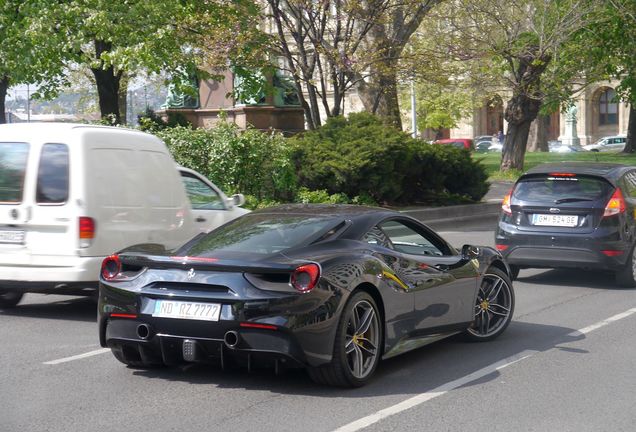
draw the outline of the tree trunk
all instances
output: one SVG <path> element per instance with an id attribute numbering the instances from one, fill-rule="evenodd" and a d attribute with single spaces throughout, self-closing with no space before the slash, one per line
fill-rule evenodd
<path id="1" fill-rule="evenodd" d="M 118 101 L 120 117 L 122 119 L 122 123 L 127 123 L 128 117 L 128 94 L 127 92 L 129 79 L 125 76 L 123 74 L 119 84 L 118 97 Z M 131 104 L 131 113 L 134 117 L 134 110 Z"/>
<path id="2" fill-rule="evenodd" d="M 6 104 L 6 97 L 9 85 L 9 78 L 5 75 L 0 81 L 0 124 L 3 124 L 7 122 L 5 111 L 6 107 L 5 102 Z"/>
<path id="3" fill-rule="evenodd" d="M 359 80 L 357 86 L 358 94 L 364 106 L 365 110 L 381 117 L 386 123 L 402 130 L 402 125 L 399 107 L 396 71 L 397 61 L 393 60 L 388 60 L 372 67 L 369 75 L 374 78 L 370 83 L 363 80 Z"/>
<path id="4" fill-rule="evenodd" d="M 94 75 L 97 89 L 101 118 L 116 124 L 121 124 L 121 119 L 119 107 L 119 95 L 120 83 L 122 72 L 115 72 L 113 65 L 106 67 L 90 68 Z M 101 54 L 110 51 L 112 47 L 112 43 L 99 40 L 94 40 L 96 58 L 101 60 Z"/>
<path id="5" fill-rule="evenodd" d="M 632 153 L 636 152 L 636 101 L 630 104 L 630 110 L 629 115 L 627 135 L 626 144 L 623 150 L 623 153 Z"/>
<path id="6" fill-rule="evenodd" d="M 538 115 L 531 125 L 528 140 L 527 151 L 534 152 L 545 152 L 549 151 L 547 142 L 549 117 L 545 115 Z"/>
<path id="7" fill-rule="evenodd" d="M 540 108 L 540 101 L 529 97 L 523 94 L 516 94 L 508 101 L 504 115 L 508 123 L 508 128 L 502 153 L 501 170 L 506 171 L 512 169 L 523 170 L 524 161 L 529 132 L 532 121 L 536 119 Z"/>
<path id="8" fill-rule="evenodd" d="M 113 124 L 121 124 L 121 120 L 119 108 L 119 77 L 115 75 L 113 66 L 105 70 L 99 69 L 92 69 L 95 79 L 97 88 L 100 112 L 102 119 L 112 119 Z"/>

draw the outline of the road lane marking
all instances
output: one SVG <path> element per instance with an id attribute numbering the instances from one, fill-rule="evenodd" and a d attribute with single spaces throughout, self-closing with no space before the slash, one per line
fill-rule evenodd
<path id="1" fill-rule="evenodd" d="M 110 352 L 110 348 L 102 348 L 100 349 L 81 354 L 50 361 L 44 362 L 42 364 L 49 365 L 55 365 L 72 361 L 86 358 L 105 353 Z"/>
<path id="2" fill-rule="evenodd" d="M 632 308 L 622 313 L 618 314 L 582 329 L 577 330 L 567 335 L 574 337 L 584 335 L 617 321 L 636 313 L 636 308 Z"/>
<path id="3" fill-rule="evenodd" d="M 485 367 L 468 375 L 442 385 L 430 391 L 419 394 L 397 404 L 350 423 L 335 430 L 334 432 L 355 432 L 367 427 L 383 419 L 411 408 L 433 399 L 459 387 L 481 378 L 534 355 L 537 351 L 526 350 L 519 354 L 509 357 Z"/>
<path id="4" fill-rule="evenodd" d="M 333 432 L 356 432 L 372 425 L 386 418 L 422 404 L 447 393 L 469 383 L 477 380 L 513 364 L 520 362 L 533 356 L 541 351 L 527 350 L 516 355 L 508 357 L 476 371 L 470 374 L 437 387 L 430 391 L 419 394 L 389 407 L 367 416 L 354 421 L 334 430 Z M 636 308 L 633 308 L 568 334 L 572 337 L 585 335 L 610 324 L 630 316 L 636 313 Z"/>

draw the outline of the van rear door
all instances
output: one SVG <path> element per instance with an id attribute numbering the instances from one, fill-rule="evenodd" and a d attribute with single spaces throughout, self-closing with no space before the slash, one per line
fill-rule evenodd
<path id="1" fill-rule="evenodd" d="M 67 143 L 43 143 L 37 163 L 37 170 L 32 189 L 28 191 L 32 204 L 31 218 L 28 222 L 27 246 L 33 255 L 76 255 L 79 246 L 78 231 L 79 222 L 75 212 L 71 211 L 73 205 L 70 194 L 71 190 L 70 152 Z"/>
<path id="2" fill-rule="evenodd" d="M 25 236 L 24 223 L 28 221 L 29 209 L 24 200 L 25 190 L 25 183 L 30 145 L 23 142 L 0 142 L 0 250 L 19 250 L 24 248 Z"/>
<path id="3" fill-rule="evenodd" d="M 77 232 L 68 208 L 70 191 L 69 182 L 70 175 L 69 150 L 67 144 L 47 143 L 40 145 L 36 143 L 0 143 L 0 159 L 2 166 L 0 177 L 0 252 L 4 252 L 2 262 L 11 265 L 57 265 L 48 256 L 72 255 L 76 254 L 78 243 L 76 239 Z"/>

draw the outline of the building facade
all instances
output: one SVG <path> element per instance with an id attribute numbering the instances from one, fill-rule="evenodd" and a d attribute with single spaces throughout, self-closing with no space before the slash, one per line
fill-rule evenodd
<path id="1" fill-rule="evenodd" d="M 614 81 L 596 83 L 588 87 L 574 102 L 576 108 L 577 130 L 581 145 L 592 144 L 604 136 L 623 135 L 627 133 L 629 117 L 629 104 L 615 101 L 616 93 L 615 89 L 619 83 Z M 495 135 L 501 130 L 505 135 L 508 127 L 503 115 L 505 105 L 506 95 L 502 94 L 497 98 L 474 110 L 472 117 L 463 120 L 458 126 L 445 132 L 450 138 L 472 138 L 482 135 Z M 562 112 L 557 112 L 543 118 L 546 130 L 547 141 L 559 140 L 565 133 L 566 114 Z"/>

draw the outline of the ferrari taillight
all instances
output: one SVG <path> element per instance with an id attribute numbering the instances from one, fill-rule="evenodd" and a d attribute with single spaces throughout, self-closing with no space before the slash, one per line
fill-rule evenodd
<path id="1" fill-rule="evenodd" d="M 616 188 L 613 194 L 607 204 L 604 211 L 603 217 L 611 216 L 626 212 L 626 203 L 622 193 L 620 189 Z"/>
<path id="2" fill-rule="evenodd" d="M 320 276 L 320 268 L 318 264 L 312 263 L 297 267 L 291 275 L 291 283 L 293 287 L 301 293 L 305 293 L 311 291 L 316 285 Z"/>
<path id="3" fill-rule="evenodd" d="M 114 279 L 120 274 L 122 269 L 122 265 L 118 255 L 112 255 L 105 258 L 102 263 L 101 271 L 101 275 L 103 279 L 109 281 Z"/>

